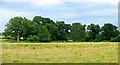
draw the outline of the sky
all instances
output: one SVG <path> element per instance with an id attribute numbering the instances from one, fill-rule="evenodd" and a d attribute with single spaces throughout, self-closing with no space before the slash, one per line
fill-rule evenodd
<path id="1" fill-rule="evenodd" d="M 117 26 L 118 26 L 118 1 L 120 0 L 0 0 L 0 32 L 3 32 L 5 28 L 5 24 L 7 24 L 10 19 L 17 16 L 25 17 L 31 20 L 36 16 L 48 17 L 49 18 L 53 20 L 54 21 L 65 21 L 66 24 L 71 24 L 75 22 L 79 22 L 83 24 L 90 25 L 91 23 L 98 24 L 102 27 L 105 23 L 111 23 Z"/>

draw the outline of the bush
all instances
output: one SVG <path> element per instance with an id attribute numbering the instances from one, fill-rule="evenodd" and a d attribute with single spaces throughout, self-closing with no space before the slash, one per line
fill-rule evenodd
<path id="1" fill-rule="evenodd" d="M 120 36 L 116 36 L 118 37 L 111 38 L 110 41 L 113 42 L 120 42 Z"/>
<path id="2" fill-rule="evenodd" d="M 51 35 L 47 29 L 46 26 L 39 26 L 38 37 L 40 42 L 49 42 L 51 39 Z"/>
<path id="3" fill-rule="evenodd" d="M 100 41 L 103 42 L 111 42 L 107 40 L 102 40 L 104 41 Z"/>
<path id="4" fill-rule="evenodd" d="M 5 39 L 11 39 L 13 38 L 7 37 L 2 38 Z"/>
<path id="5" fill-rule="evenodd" d="M 35 35 L 29 35 L 28 40 L 31 41 L 39 41 L 39 38 Z"/>
<path id="6" fill-rule="evenodd" d="M 96 36 L 96 40 L 95 38 L 94 42 L 98 42 L 102 41 L 102 35 L 101 34 L 97 34 Z"/>

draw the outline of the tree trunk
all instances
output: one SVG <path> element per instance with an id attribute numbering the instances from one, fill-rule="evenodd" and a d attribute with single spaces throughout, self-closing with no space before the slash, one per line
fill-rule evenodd
<path id="1" fill-rule="evenodd" d="M 19 41 L 19 34 L 18 32 L 17 41 L 18 43 Z"/>

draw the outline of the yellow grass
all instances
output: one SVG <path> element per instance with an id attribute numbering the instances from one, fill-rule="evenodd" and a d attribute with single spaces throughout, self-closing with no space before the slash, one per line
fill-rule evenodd
<path id="1" fill-rule="evenodd" d="M 2 57 L 3 61 L 1 62 L 6 63 L 117 63 L 118 61 L 118 42 L 94 42 L 96 43 L 91 42 L 87 43 L 89 42 L 76 42 L 72 43 L 72 42 L 70 43 L 3 43 L 3 50 L 2 54 L 4 55 Z"/>

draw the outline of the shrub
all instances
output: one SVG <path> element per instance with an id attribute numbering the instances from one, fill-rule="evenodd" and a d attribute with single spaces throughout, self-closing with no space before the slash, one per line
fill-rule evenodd
<path id="1" fill-rule="evenodd" d="M 110 41 L 113 42 L 120 42 L 120 36 L 116 36 L 118 37 L 111 38 Z"/>
<path id="2" fill-rule="evenodd" d="M 13 38 L 7 37 L 2 38 L 5 39 L 11 39 Z"/>
<path id="3" fill-rule="evenodd" d="M 31 41 L 38 41 L 40 39 L 35 35 L 29 35 L 28 40 Z"/>
<path id="4" fill-rule="evenodd" d="M 49 42 L 51 39 L 51 35 L 47 29 L 46 26 L 39 26 L 38 37 L 40 42 Z"/>
<path id="5" fill-rule="evenodd" d="M 97 34 L 96 36 L 96 40 L 95 38 L 94 42 L 98 42 L 102 41 L 102 35 L 101 34 Z"/>
<path id="6" fill-rule="evenodd" d="M 107 40 L 102 40 L 104 41 L 100 41 L 103 42 L 111 42 Z"/>

